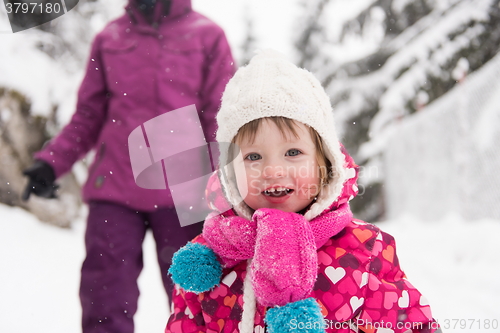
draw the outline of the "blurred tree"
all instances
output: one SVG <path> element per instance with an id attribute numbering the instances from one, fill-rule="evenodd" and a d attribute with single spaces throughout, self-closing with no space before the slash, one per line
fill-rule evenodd
<path id="1" fill-rule="evenodd" d="M 8 205 L 21 207 L 34 213 L 40 220 L 62 227 L 68 227 L 78 214 L 81 205 L 80 185 L 73 172 L 58 180 L 61 189 L 57 200 L 49 200 L 34 196 L 27 202 L 21 201 L 21 194 L 27 181 L 21 171 L 32 164 L 32 154 L 43 146 L 69 119 L 74 110 L 77 87 L 83 75 L 91 42 L 95 34 L 100 31 L 109 19 L 123 11 L 124 0 L 80 0 L 78 5 L 66 14 L 52 21 L 2 40 L 3 55 L 7 57 L 0 65 L 0 71 L 4 75 L 0 89 L 0 164 L 0 202 Z M 8 16 L 0 14 L 0 20 L 6 21 Z M 39 71 L 46 71 L 48 76 L 38 75 Z M 33 73 L 30 75 L 16 75 L 16 73 Z M 86 173 L 84 164 L 79 167 Z M 35 102 L 39 107 L 34 107 Z"/>
<path id="2" fill-rule="evenodd" d="M 257 39 L 255 35 L 254 21 L 252 15 L 251 17 L 250 11 L 247 5 L 244 11 L 245 31 L 245 38 L 241 46 L 242 55 L 239 61 L 238 66 L 244 66 L 248 64 L 251 58 L 252 58 L 257 47 Z"/>
<path id="3" fill-rule="evenodd" d="M 0 202 L 12 206 L 17 206 L 26 209 L 34 214 L 42 221 L 62 227 L 69 227 L 72 221 L 76 216 L 81 203 L 79 194 L 80 188 L 75 178 L 72 174 L 62 177 L 59 183 L 63 190 L 56 200 L 43 199 L 35 196 L 27 202 L 21 201 L 21 195 L 24 189 L 26 180 L 21 171 L 29 166 L 32 162 L 32 153 L 40 148 L 49 137 L 46 130 L 47 118 L 30 114 L 30 105 L 24 96 L 15 91 L 0 88 L 0 165 Z"/>
<path id="4" fill-rule="evenodd" d="M 422 108 L 447 92 L 457 83 L 457 76 L 452 73 L 460 64 L 467 62 L 468 71 L 475 71 L 493 57 L 500 49 L 500 0 L 377 0 L 365 1 L 316 0 L 302 2 L 306 15 L 299 21 L 302 33 L 296 38 L 297 62 L 314 73 L 321 79 L 331 98 L 343 143 L 362 168 L 360 183 L 361 194 L 351 204 L 358 217 L 371 221 L 380 219 L 384 216 L 383 197 L 383 169 L 381 154 L 393 124 Z"/>

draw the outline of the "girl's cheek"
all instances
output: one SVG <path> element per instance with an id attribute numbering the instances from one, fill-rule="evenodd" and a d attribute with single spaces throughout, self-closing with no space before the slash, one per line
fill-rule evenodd
<path id="1" fill-rule="evenodd" d="M 304 197 L 308 199 L 312 199 L 318 195 L 321 189 L 320 183 L 319 179 L 311 179 L 311 180 L 303 182 L 301 186 L 299 186 L 299 193 Z"/>
<path id="2" fill-rule="evenodd" d="M 236 167 L 235 169 L 236 183 L 238 190 L 242 198 L 245 198 L 248 194 L 248 188 L 247 175 L 246 171 L 244 167 Z"/>
<path id="3" fill-rule="evenodd" d="M 254 162 L 246 165 L 245 166 L 247 174 L 252 175 L 253 178 L 259 178 L 262 173 L 262 171 L 258 162 Z"/>
<path id="4" fill-rule="evenodd" d="M 260 169 L 258 169 L 255 165 L 251 165 L 245 168 L 246 175 L 246 179 L 247 178 L 249 183 L 256 180 L 260 179 L 261 173 Z"/>
<path id="5" fill-rule="evenodd" d="M 237 180 L 237 187 L 241 197 L 244 198 L 248 195 L 248 189 L 246 181 L 242 181 L 238 179 Z"/>
<path id="6" fill-rule="evenodd" d="M 320 184 L 313 184 L 309 191 L 310 197 L 308 198 L 312 199 L 317 196 L 320 192 L 321 189 Z"/>
<path id="7" fill-rule="evenodd" d="M 255 196 L 259 195 L 261 191 L 259 187 L 259 183 L 257 179 L 253 179 L 249 181 L 249 195 Z"/>

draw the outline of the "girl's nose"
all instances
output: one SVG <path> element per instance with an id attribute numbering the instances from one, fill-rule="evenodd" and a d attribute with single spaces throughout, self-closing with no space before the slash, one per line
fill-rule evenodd
<path id="1" fill-rule="evenodd" d="M 284 167 L 282 165 L 278 164 L 268 164 L 264 166 L 263 170 L 263 174 L 264 178 L 280 178 L 284 177 L 285 173 Z"/>

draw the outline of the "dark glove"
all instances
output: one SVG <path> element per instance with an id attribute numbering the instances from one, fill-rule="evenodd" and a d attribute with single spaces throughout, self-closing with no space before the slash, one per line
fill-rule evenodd
<path id="1" fill-rule="evenodd" d="M 29 199 L 31 193 L 41 197 L 48 198 L 56 198 L 55 192 L 59 185 L 54 184 L 55 178 L 55 174 L 53 169 L 50 165 L 45 162 L 41 160 L 36 160 L 34 164 L 23 172 L 24 175 L 29 177 L 29 181 L 21 198 L 25 201 Z"/>

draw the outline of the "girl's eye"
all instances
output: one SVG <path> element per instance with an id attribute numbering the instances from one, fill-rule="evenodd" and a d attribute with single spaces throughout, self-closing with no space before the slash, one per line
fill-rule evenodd
<path id="1" fill-rule="evenodd" d="M 286 156 L 296 156 L 302 153 L 297 149 L 291 149 L 287 151 Z"/>
<path id="2" fill-rule="evenodd" d="M 252 153 L 248 155 L 247 155 L 245 159 L 247 159 L 251 161 L 255 161 L 260 159 L 262 157 L 258 154 L 256 153 Z"/>

